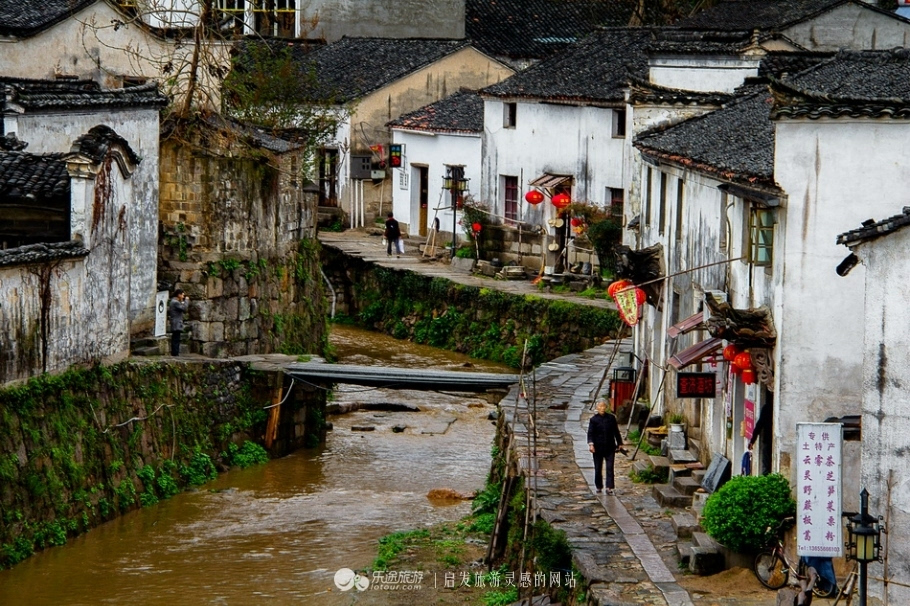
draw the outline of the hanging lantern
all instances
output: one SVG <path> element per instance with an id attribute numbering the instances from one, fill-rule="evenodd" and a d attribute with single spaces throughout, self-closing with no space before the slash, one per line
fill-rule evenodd
<path id="1" fill-rule="evenodd" d="M 638 305 L 641 305 L 645 303 L 647 299 L 647 296 L 644 290 L 640 288 L 635 289 L 636 300 Z"/>
<path id="2" fill-rule="evenodd" d="M 544 199 L 543 193 L 538 190 L 529 190 L 525 195 L 525 199 L 529 204 L 534 205 L 540 204 Z"/>
<path id="3" fill-rule="evenodd" d="M 741 375 L 742 379 L 745 384 L 750 385 L 756 382 L 756 374 L 754 370 L 750 368 L 746 368 L 748 369 L 743 369 Z"/>
<path id="4" fill-rule="evenodd" d="M 572 218 L 571 218 L 570 222 L 573 227 L 578 227 L 578 226 L 582 225 L 583 221 L 584 220 L 578 217 L 574 217 Z"/>
<path id="5" fill-rule="evenodd" d="M 571 200 L 570 196 L 564 193 L 561 193 L 556 195 L 551 198 L 551 202 L 559 211 L 563 211 L 571 205 Z"/>
<path id="6" fill-rule="evenodd" d="M 752 368 L 751 357 L 748 352 L 744 352 L 737 354 L 733 361 L 733 364 L 738 367 L 742 370 L 750 369 Z"/>
<path id="7" fill-rule="evenodd" d="M 626 288 L 634 284 L 629 280 L 622 279 L 614 282 L 610 284 L 607 291 L 610 297 L 614 299 L 615 291 Z"/>
<path id="8" fill-rule="evenodd" d="M 743 369 L 738 366 L 734 363 L 731 363 L 730 368 L 731 372 L 735 375 L 739 375 L 743 373 Z"/>
<path id="9" fill-rule="evenodd" d="M 474 233 L 478 233 L 482 230 L 482 225 L 478 222 L 474 222 L 472 225 L 472 229 Z"/>
<path id="10" fill-rule="evenodd" d="M 723 353 L 723 357 L 726 361 L 733 362 L 735 358 L 741 351 L 735 344 L 731 343 L 724 348 Z"/>

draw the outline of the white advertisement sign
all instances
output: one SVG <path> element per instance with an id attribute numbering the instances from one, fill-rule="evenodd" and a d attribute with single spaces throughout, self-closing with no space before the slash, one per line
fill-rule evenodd
<path id="1" fill-rule="evenodd" d="M 839 557 L 843 555 L 843 545 L 841 515 L 842 509 L 842 426 L 838 423 L 797 423 L 797 430 L 797 535 L 797 556 Z"/>
<path id="2" fill-rule="evenodd" d="M 159 291 L 156 295 L 155 332 L 156 337 L 162 336 L 166 334 L 166 326 L 168 299 L 168 291 Z"/>

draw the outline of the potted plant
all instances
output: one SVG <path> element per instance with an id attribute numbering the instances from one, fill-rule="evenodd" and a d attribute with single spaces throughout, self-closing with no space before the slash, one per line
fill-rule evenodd
<path id="1" fill-rule="evenodd" d="M 667 415 L 666 422 L 669 427 L 670 431 L 685 431 L 686 418 L 684 414 L 678 412 L 674 412 Z"/>

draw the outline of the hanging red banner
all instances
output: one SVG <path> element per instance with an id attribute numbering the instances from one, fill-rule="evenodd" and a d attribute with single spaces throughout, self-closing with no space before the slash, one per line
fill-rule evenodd
<path id="1" fill-rule="evenodd" d="M 633 326 L 637 324 L 639 320 L 639 306 L 636 294 L 636 289 L 634 286 L 616 291 L 613 296 L 617 306 L 618 311 L 622 320 L 629 326 Z"/>

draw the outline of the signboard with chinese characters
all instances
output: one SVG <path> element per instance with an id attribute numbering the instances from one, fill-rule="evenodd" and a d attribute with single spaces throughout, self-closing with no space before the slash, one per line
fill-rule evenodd
<path id="1" fill-rule="evenodd" d="M 797 488 L 796 492 L 797 510 L 797 556 L 839 557 L 843 555 L 842 525 L 841 521 L 842 503 L 842 426 L 838 423 L 797 423 Z"/>
<path id="2" fill-rule="evenodd" d="M 714 398 L 716 395 L 716 374 L 712 372 L 679 372 L 677 375 L 677 398 Z"/>

